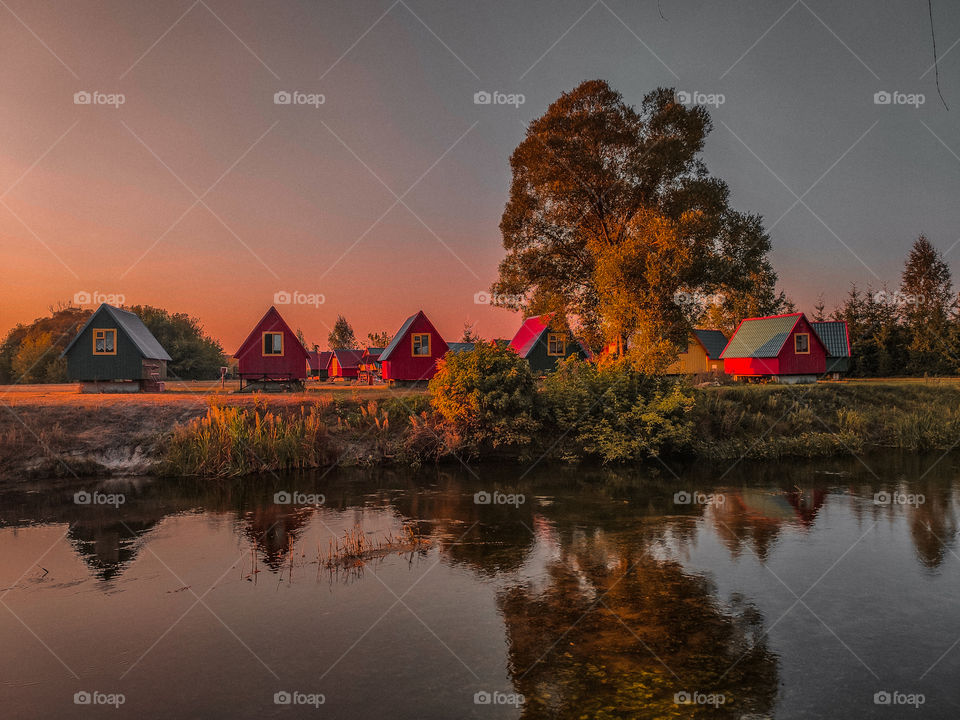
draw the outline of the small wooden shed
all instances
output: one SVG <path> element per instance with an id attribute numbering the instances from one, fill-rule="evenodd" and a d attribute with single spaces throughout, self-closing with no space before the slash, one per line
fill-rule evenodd
<path id="1" fill-rule="evenodd" d="M 364 351 L 358 349 L 333 349 L 329 369 L 329 376 L 334 379 L 339 378 L 350 379 L 354 379 L 358 377 L 360 361 Z"/>
<path id="2" fill-rule="evenodd" d="M 780 382 L 793 383 L 814 381 L 825 372 L 827 352 L 823 342 L 803 313 L 788 314 L 746 319 L 741 321 L 722 354 L 726 373 L 738 378 L 764 378 Z"/>
<path id="3" fill-rule="evenodd" d="M 543 373 L 553 371 L 558 361 L 577 354 L 581 359 L 589 359 L 590 352 L 580 343 L 568 329 L 556 326 L 553 313 L 530 317 L 525 320 L 511 342 L 510 347 L 522 357 L 528 360 L 532 370 L 536 373 Z"/>
<path id="4" fill-rule="evenodd" d="M 383 380 L 389 382 L 419 382 L 429 380 L 436 372 L 437 361 L 448 352 L 449 346 L 421 309 L 415 314 L 407 318 L 390 343 L 380 355 L 381 368 Z"/>
<path id="5" fill-rule="evenodd" d="M 138 316 L 133 313 L 104 303 L 96 310 L 61 354 L 67 361 L 67 374 L 71 380 L 81 382 L 81 392 L 162 392 L 167 374 L 167 364 L 171 358 Z"/>
<path id="6" fill-rule="evenodd" d="M 724 373 L 724 361 L 720 356 L 727 345 L 727 338 L 721 331 L 708 329 L 694 329 L 690 333 L 686 350 L 680 353 L 677 359 L 667 368 L 667 374 L 680 375 L 717 372 Z"/>
<path id="7" fill-rule="evenodd" d="M 329 351 L 315 351 L 308 351 L 308 359 L 309 377 L 319 380 L 324 380 L 328 379 L 329 365 L 333 354 Z"/>
<path id="8" fill-rule="evenodd" d="M 238 360 L 238 372 L 243 390 L 245 381 L 247 389 L 279 390 L 301 388 L 307 373 L 308 352 L 275 308 L 271 307 L 255 326 L 234 355 Z"/>

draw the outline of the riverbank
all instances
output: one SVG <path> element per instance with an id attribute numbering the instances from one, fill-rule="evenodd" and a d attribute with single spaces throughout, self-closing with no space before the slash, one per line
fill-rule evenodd
<path id="1" fill-rule="evenodd" d="M 465 451 L 469 439 L 451 433 L 436 422 L 425 390 L 392 390 L 382 387 L 318 385 L 303 393 L 253 396 L 220 393 L 212 383 L 156 395 L 82 395 L 72 386 L 38 386 L 0 390 L 0 478 L 131 475 L 157 473 L 225 476 L 298 467 L 410 464 L 462 459 L 564 460 L 564 439 L 546 435 L 535 437 L 526 446 Z M 960 384 L 953 381 L 852 381 L 801 386 L 737 385 L 689 389 L 693 400 L 675 440 L 663 449 L 664 456 L 719 461 L 741 458 L 766 460 L 839 456 L 882 448 L 907 452 L 948 451 L 960 440 Z"/>

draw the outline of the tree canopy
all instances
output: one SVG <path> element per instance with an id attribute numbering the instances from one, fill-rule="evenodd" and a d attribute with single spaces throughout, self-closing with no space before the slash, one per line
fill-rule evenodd
<path id="1" fill-rule="evenodd" d="M 500 226 L 506 252 L 493 291 L 498 303 L 533 314 L 556 310 L 575 317 L 585 338 L 595 347 L 613 340 L 620 354 L 650 350 L 659 356 L 682 343 L 691 327 L 712 304 L 714 317 L 729 323 L 746 311 L 757 315 L 777 310 L 779 299 L 775 291 L 776 276 L 767 257 L 771 244 L 758 216 L 739 213 L 729 206 L 727 184 L 709 174 L 699 155 L 712 125 L 706 109 L 678 104 L 672 89 L 659 88 L 646 95 L 637 111 L 603 80 L 592 80 L 563 95 L 529 125 L 526 136 L 510 157 L 513 179 Z"/>
<path id="2" fill-rule="evenodd" d="M 338 315 L 333 327 L 328 336 L 328 345 L 330 350 L 341 349 L 356 349 L 358 344 L 353 328 L 343 315 Z"/>

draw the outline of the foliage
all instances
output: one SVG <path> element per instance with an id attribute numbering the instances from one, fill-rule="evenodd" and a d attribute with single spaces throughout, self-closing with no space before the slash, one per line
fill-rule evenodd
<path id="1" fill-rule="evenodd" d="M 200 320 L 185 313 L 171 313 L 167 310 L 146 305 L 136 305 L 126 309 L 138 316 L 170 356 L 171 360 L 167 366 L 168 376 L 180 379 L 214 379 L 219 377 L 219 368 L 227 364 L 222 345 L 205 333 Z"/>
<path id="2" fill-rule="evenodd" d="M 432 407 L 445 424 L 476 445 L 488 445 L 493 447 L 529 444 L 538 426 L 535 416 L 536 385 L 528 363 L 510 349 L 480 340 L 472 351 L 446 355 L 438 364 L 438 371 L 429 383 Z"/>
<path id="3" fill-rule="evenodd" d="M 367 336 L 369 347 L 375 347 L 384 348 L 388 346 L 392 340 L 392 336 L 386 331 L 382 331 L 378 332 L 370 332 Z"/>
<path id="4" fill-rule="evenodd" d="M 340 349 L 353 349 L 357 348 L 357 342 L 354 331 L 352 327 L 343 315 L 338 315 L 333 327 L 328 336 L 328 345 L 331 350 Z"/>
<path id="5" fill-rule="evenodd" d="M 543 385 L 544 425 L 552 429 L 556 439 L 556 454 L 565 459 L 571 460 L 594 456 L 605 462 L 626 462 L 642 460 L 688 448 L 693 441 L 691 415 L 694 400 L 691 392 L 680 384 L 661 378 L 643 374 L 622 363 L 600 367 L 571 357 L 559 364 L 557 371 L 546 378 Z"/>
<path id="6" fill-rule="evenodd" d="M 500 226 L 506 251 L 493 292 L 501 303 L 535 314 L 555 310 L 574 315 L 587 342 L 597 349 L 605 341 L 615 341 L 620 355 L 632 344 L 644 347 L 651 336 L 671 345 L 674 356 L 692 323 L 704 312 L 706 295 L 723 292 L 714 313 L 727 318 L 746 310 L 774 311 L 780 299 L 773 293 L 776 276 L 767 258 L 770 244 L 759 217 L 744 215 L 729 208 L 727 184 L 709 175 L 700 157 L 712 121 L 703 106 L 686 107 L 676 102 L 673 89 L 659 88 L 645 96 L 639 111 L 625 103 L 622 96 L 600 80 L 585 82 L 553 103 L 543 116 L 534 120 L 510 159 L 514 178 Z M 687 305 L 674 302 L 679 293 L 697 300 Z"/>
<path id="7" fill-rule="evenodd" d="M 159 471 L 166 474 L 226 477 L 265 471 L 316 467 L 332 461 L 326 426 L 318 408 L 299 409 L 299 413 L 281 414 L 258 408 L 229 407 L 212 403 L 206 415 L 176 427 L 167 442 Z"/>
<path id="8" fill-rule="evenodd" d="M 475 324 L 464 322 L 463 330 L 460 342 L 469 343 L 475 343 L 481 339 L 475 328 Z"/>
<path id="9" fill-rule="evenodd" d="M 20 324 L 10 330 L 0 346 L 0 384 L 15 383 L 63 382 L 66 378 L 65 362 L 59 357 L 92 312 L 76 307 L 61 305 L 51 308 L 51 316 L 36 319 L 28 325 Z"/>

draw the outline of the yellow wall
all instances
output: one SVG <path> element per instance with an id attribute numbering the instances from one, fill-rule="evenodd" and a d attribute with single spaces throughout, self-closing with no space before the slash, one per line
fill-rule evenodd
<path id="1" fill-rule="evenodd" d="M 714 371 L 712 366 L 716 366 L 716 372 L 723 372 L 723 360 L 710 360 L 705 351 L 694 336 L 689 338 L 687 351 L 680 354 L 677 360 L 668 367 L 667 374 L 690 374 L 710 372 Z"/>

